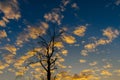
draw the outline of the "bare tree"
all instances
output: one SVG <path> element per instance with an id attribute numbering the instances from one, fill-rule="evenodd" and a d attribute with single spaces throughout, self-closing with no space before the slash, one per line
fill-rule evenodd
<path id="1" fill-rule="evenodd" d="M 45 70 L 47 76 L 47 80 L 51 80 L 52 78 L 51 74 L 52 76 L 52 71 L 56 69 L 57 69 L 56 61 L 58 60 L 57 56 L 55 55 L 58 51 L 59 53 L 59 50 L 57 46 L 55 46 L 58 41 L 61 41 L 61 37 L 64 31 L 62 28 L 62 30 L 58 29 L 55 27 L 54 27 L 50 29 L 45 33 L 47 34 L 43 36 L 39 36 L 39 40 L 37 44 L 40 46 L 36 46 L 38 47 L 33 49 L 33 50 L 36 54 L 30 58 L 32 58 L 32 61 L 30 61 L 26 64 L 28 64 L 27 66 L 31 64 L 38 63 L 40 63 L 42 68 Z M 37 49 L 39 50 L 36 50 Z M 55 77 L 54 78 L 55 80 Z"/>

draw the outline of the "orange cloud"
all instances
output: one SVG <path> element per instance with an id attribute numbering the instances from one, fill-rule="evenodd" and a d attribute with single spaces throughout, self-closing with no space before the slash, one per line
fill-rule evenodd
<path id="1" fill-rule="evenodd" d="M 86 26 L 78 26 L 80 27 L 76 27 L 76 28 L 73 32 L 75 35 L 80 36 L 84 36 L 86 30 Z"/>
<path id="2" fill-rule="evenodd" d="M 3 19 L 0 21 L 0 26 L 4 26 L 3 27 L 7 25 L 5 24 L 9 22 L 9 19 L 19 19 L 21 16 L 19 10 L 18 4 L 17 0 L 3 0 L 5 1 L 0 1 L 0 11 L 4 13 Z"/>
<path id="3" fill-rule="evenodd" d="M 86 60 L 82 59 L 80 59 L 80 63 L 86 63 Z"/>
<path id="4" fill-rule="evenodd" d="M 62 37 L 63 41 L 64 41 L 69 44 L 72 44 L 76 42 L 76 40 L 73 36 L 67 35 L 64 34 Z"/>
<path id="5" fill-rule="evenodd" d="M 0 39 L 3 38 L 7 37 L 7 32 L 6 34 L 5 30 L 0 30 Z"/>

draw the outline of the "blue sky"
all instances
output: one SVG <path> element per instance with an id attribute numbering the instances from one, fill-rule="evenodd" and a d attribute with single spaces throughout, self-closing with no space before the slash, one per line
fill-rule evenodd
<path id="1" fill-rule="evenodd" d="M 24 69 L 23 63 L 25 59 L 22 57 L 27 57 L 26 54 L 29 54 L 29 51 L 34 47 L 32 46 L 37 45 L 33 43 L 36 42 L 38 38 L 38 34 L 44 36 L 47 29 L 52 29 L 54 25 L 64 29 L 68 32 L 62 36 L 65 38 L 63 40 L 64 48 L 60 49 L 66 52 L 64 53 L 68 55 L 63 57 L 61 60 L 64 60 L 63 65 L 64 63 L 63 69 L 58 70 L 58 72 L 63 71 L 69 72 L 73 77 L 75 73 L 76 74 L 80 77 L 80 73 L 87 70 L 89 71 L 93 71 L 95 75 L 95 77 L 90 78 L 92 79 L 99 80 L 118 80 L 120 77 L 120 58 L 119 60 L 120 54 L 120 22 L 119 24 L 120 18 L 120 0 L 0 0 L 0 61 L 0 76 L 1 76 L 0 80 L 11 80 L 15 79 L 15 77 L 19 75 L 23 75 L 23 72 L 19 72 L 21 71 L 19 70 L 24 71 L 23 67 Z M 36 70 L 36 66 L 35 68 L 30 67 L 29 70 L 25 70 L 26 72 L 24 75 L 28 77 Z M 86 79 L 86 80 L 90 80 L 91 79 Z M 35 75 L 38 76 L 40 75 Z M 5 78 L 7 77 L 8 79 Z M 97 77 L 96 79 L 94 78 Z"/>

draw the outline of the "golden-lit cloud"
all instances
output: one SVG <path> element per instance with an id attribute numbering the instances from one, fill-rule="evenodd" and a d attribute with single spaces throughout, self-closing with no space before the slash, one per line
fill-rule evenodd
<path id="1" fill-rule="evenodd" d="M 35 39 L 44 34 L 46 34 L 46 31 L 49 26 L 47 23 L 43 22 L 40 22 L 42 23 L 38 26 L 28 26 L 28 28 L 26 30 L 19 34 L 18 38 L 17 36 L 16 44 L 20 46 L 22 46 L 23 43 L 27 41 L 29 41 L 29 39 Z"/>
<path id="2" fill-rule="evenodd" d="M 107 70 L 102 70 L 101 73 L 101 75 L 106 76 L 104 77 L 111 76 L 112 76 L 112 73 Z"/>
<path id="3" fill-rule="evenodd" d="M 120 76 L 120 69 L 116 69 L 115 71 L 114 69 L 114 74 L 115 72 L 117 76 Z"/>
<path id="4" fill-rule="evenodd" d="M 3 71 L 0 71 L 0 74 L 3 74 Z"/>
<path id="5" fill-rule="evenodd" d="M 16 54 L 17 48 L 15 46 L 11 45 L 6 45 L 4 48 L 10 52 L 10 53 L 15 54 Z"/>
<path id="6" fill-rule="evenodd" d="M 3 0 L 5 1 L 0 1 L 0 10 L 4 15 L 2 20 L 0 20 L 0 26 L 5 27 L 6 25 L 7 22 L 8 24 L 10 18 L 11 19 L 19 19 L 21 16 L 19 10 L 18 4 L 17 0 Z"/>
<path id="7" fill-rule="evenodd" d="M 94 66 L 98 64 L 95 60 L 94 62 L 88 64 L 91 66 Z"/>
<path id="8" fill-rule="evenodd" d="M 82 59 L 80 59 L 80 63 L 86 63 L 86 60 Z"/>
<path id="9" fill-rule="evenodd" d="M 87 69 L 82 71 L 81 70 L 80 74 L 72 74 L 68 71 L 63 71 L 57 74 L 56 80 L 100 80 L 100 77 L 95 75 L 94 71 L 89 69 Z"/>
<path id="10" fill-rule="evenodd" d="M 103 30 L 103 37 L 97 40 L 94 40 L 94 42 L 86 44 L 85 46 L 84 44 L 84 50 L 81 51 L 81 55 L 86 56 L 88 52 L 94 52 L 97 47 L 103 45 L 109 44 L 110 43 L 116 38 L 119 36 L 119 30 L 115 29 L 113 29 L 110 27 L 109 27 Z M 106 39 L 106 37 L 107 37 L 107 38 Z"/>
<path id="11" fill-rule="evenodd" d="M 2 70 L 9 66 L 9 65 L 0 61 L 0 70 Z"/>
<path id="12" fill-rule="evenodd" d="M 14 56 L 16 55 L 12 54 L 8 54 L 4 56 L 3 57 L 6 63 L 11 64 L 15 61 Z"/>
<path id="13" fill-rule="evenodd" d="M 108 63 L 102 67 L 106 69 L 112 68 L 112 64 Z"/>
<path id="14" fill-rule="evenodd" d="M 5 27 L 6 25 L 6 24 L 4 20 L 0 20 L 0 26 Z"/>
<path id="15" fill-rule="evenodd" d="M 7 32 L 6 34 L 5 30 L 0 30 L 0 39 L 3 38 L 7 37 Z"/>
<path id="16" fill-rule="evenodd" d="M 73 32 L 75 35 L 80 36 L 84 36 L 85 35 L 86 27 L 86 26 L 79 26 L 78 28 L 77 26 Z"/>
<path id="17" fill-rule="evenodd" d="M 67 43 L 70 44 L 72 44 L 76 42 L 76 40 L 73 36 L 64 34 L 62 37 L 62 40 Z"/>
<path id="18" fill-rule="evenodd" d="M 62 42 L 56 42 L 55 41 L 54 46 L 58 48 L 63 48 L 64 46 Z"/>
<path id="19" fill-rule="evenodd" d="M 104 39 L 99 39 L 96 43 L 96 45 L 104 45 L 108 43 L 108 40 Z"/>
<path id="20" fill-rule="evenodd" d="M 28 27 L 29 34 L 28 34 L 30 38 L 34 39 L 39 38 L 37 37 L 43 34 L 45 34 L 45 30 L 40 27 Z"/>
<path id="21" fill-rule="evenodd" d="M 68 53 L 68 50 L 62 50 L 61 52 L 65 57 Z"/>
<path id="22" fill-rule="evenodd" d="M 10 72 L 14 72 L 16 71 L 12 68 L 8 68 L 8 71 Z"/>
<path id="23" fill-rule="evenodd" d="M 109 40 L 113 40 L 115 38 L 119 35 L 119 31 L 117 29 L 113 29 L 109 27 L 107 29 L 103 30 L 103 36 L 109 37 L 108 38 Z"/>
<path id="24" fill-rule="evenodd" d="M 89 43 L 91 44 L 88 44 L 84 46 L 86 50 L 87 49 L 90 50 L 88 49 L 93 49 L 97 46 L 93 43 Z"/>
<path id="25" fill-rule="evenodd" d="M 19 71 L 15 73 L 17 77 L 18 76 L 23 76 L 24 74 L 24 72 L 20 70 L 21 71 Z"/>

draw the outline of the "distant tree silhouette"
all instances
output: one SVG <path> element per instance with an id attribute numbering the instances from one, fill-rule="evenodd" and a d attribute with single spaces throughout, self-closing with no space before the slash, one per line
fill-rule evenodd
<path id="1" fill-rule="evenodd" d="M 38 47 L 33 49 L 34 52 L 36 53 L 32 58 L 34 57 L 34 61 L 29 61 L 29 63 L 27 63 L 27 66 L 33 64 L 37 63 L 39 62 L 44 70 L 45 70 L 47 76 L 47 80 L 51 80 L 52 78 L 52 72 L 50 72 L 57 69 L 57 67 L 56 62 L 58 58 L 57 57 L 55 54 L 58 52 L 59 52 L 58 46 L 57 48 L 55 45 L 58 41 L 61 41 L 61 37 L 64 32 L 64 31 L 63 29 L 59 29 L 55 27 L 52 27 L 54 28 L 49 28 L 51 29 L 47 30 L 46 35 L 43 36 L 39 36 L 39 40 L 37 44 L 39 45 Z M 36 50 L 37 48 L 39 49 L 40 47 L 40 50 Z M 54 78 L 55 80 L 55 77 Z"/>

